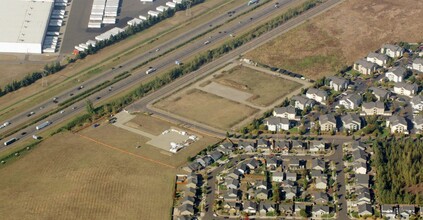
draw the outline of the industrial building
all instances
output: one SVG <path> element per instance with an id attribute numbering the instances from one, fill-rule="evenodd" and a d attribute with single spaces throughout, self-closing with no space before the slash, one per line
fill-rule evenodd
<path id="1" fill-rule="evenodd" d="M 17 53 L 31 53 L 42 54 L 43 43 L 49 23 L 49 18 L 54 6 L 54 0 L 2 0 L 2 5 L 0 8 L 0 28 L 1 32 L 0 37 L 0 52 Z"/>

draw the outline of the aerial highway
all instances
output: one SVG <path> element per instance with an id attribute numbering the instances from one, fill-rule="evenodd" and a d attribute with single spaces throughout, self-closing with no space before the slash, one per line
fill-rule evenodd
<path id="1" fill-rule="evenodd" d="M 278 35 L 300 24 L 304 21 L 326 10 L 341 1 L 339 0 L 331 0 L 289 21 L 283 25 L 263 35 L 220 58 L 208 64 L 193 74 L 189 74 L 178 80 L 142 99 L 137 104 L 141 103 L 146 106 L 149 102 L 158 98 L 165 94 L 165 93 L 186 83 L 197 75 L 204 74 L 211 69 L 223 64 L 254 47 L 274 38 Z M 206 49 L 209 45 L 204 44 L 205 40 L 210 39 L 210 44 L 228 36 L 224 33 L 218 34 L 213 33 L 208 35 L 194 42 L 162 57 L 154 61 L 149 65 L 154 66 L 159 71 L 167 66 L 175 65 L 174 60 L 183 60 Z M 228 33 L 232 33 L 247 27 L 251 26 L 251 20 L 256 21 L 277 12 L 286 4 L 291 1 L 280 1 L 281 8 L 272 7 L 266 7 L 262 10 L 255 10 L 249 14 L 247 19 L 243 18 L 236 22 L 229 27 L 223 27 Z M 107 98 L 125 90 L 130 87 L 138 84 L 139 80 L 151 75 L 145 75 L 145 68 L 139 71 L 144 74 L 134 74 L 130 77 L 115 84 L 112 90 L 106 89 L 102 90 L 88 98 L 95 103 L 99 97 L 102 99 Z M 84 105 L 84 101 L 81 101 L 64 110 L 64 112 L 55 114 L 42 121 L 49 121 L 55 124 L 59 123 L 85 110 Z M 8 140 L 11 138 L 24 139 L 38 133 L 34 125 L 3 139 Z M 67 97 L 70 93 L 65 93 L 63 97 Z M 21 116 L 27 118 L 26 113 Z M 84 88 L 89 85 L 84 83 Z M 211 40 L 209 37 L 213 35 Z M 122 69 L 119 73 L 124 71 Z"/>
<path id="2" fill-rule="evenodd" d="M 216 17 L 215 18 L 195 27 L 190 31 L 179 35 L 157 46 L 157 49 L 140 54 L 129 60 L 125 60 L 114 68 L 107 70 L 71 89 L 65 91 L 31 108 L 24 112 L 17 113 L 11 118 L 5 120 L 1 123 L 8 121 L 12 124 L 0 130 L 0 135 L 20 125 L 21 124 L 31 120 L 38 115 L 41 115 L 57 107 L 56 102 L 62 102 L 88 89 L 95 87 L 100 83 L 110 79 L 125 71 L 130 71 L 139 64 L 166 53 L 177 46 L 187 42 L 191 39 L 214 28 L 215 27 L 223 24 L 235 16 L 251 9 L 252 6 L 247 6 L 247 4 L 242 4 L 242 5 L 234 8 Z M 226 30 L 222 30 L 221 34 L 222 36 L 226 34 L 229 36 L 229 34 Z M 293 0 L 283 0 L 288 2 Z"/>

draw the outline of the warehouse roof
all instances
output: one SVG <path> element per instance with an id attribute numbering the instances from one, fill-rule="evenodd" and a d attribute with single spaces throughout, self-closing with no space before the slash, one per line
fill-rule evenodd
<path id="1" fill-rule="evenodd" d="M 54 0 L 2 0 L 2 7 L 0 7 L 0 29 L 2 34 L 0 36 L 0 42 L 15 43 L 42 43 L 52 9 L 54 5 Z"/>

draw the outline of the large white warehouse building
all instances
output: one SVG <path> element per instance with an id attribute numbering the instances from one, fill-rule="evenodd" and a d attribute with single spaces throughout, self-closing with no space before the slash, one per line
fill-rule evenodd
<path id="1" fill-rule="evenodd" d="M 1 0 L 0 15 L 0 52 L 19 53 L 35 53 L 39 54 L 42 53 L 42 44 L 48 27 L 50 15 L 54 6 L 54 0 Z"/>

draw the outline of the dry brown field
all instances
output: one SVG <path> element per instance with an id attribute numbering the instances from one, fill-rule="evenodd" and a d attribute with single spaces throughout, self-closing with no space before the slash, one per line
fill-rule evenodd
<path id="1" fill-rule="evenodd" d="M 370 52 L 379 49 L 382 44 L 404 41 L 409 42 L 418 42 L 422 41 L 423 32 L 421 18 L 423 14 L 423 2 L 418 0 L 384 0 L 347 0 L 337 6 L 291 31 L 264 45 L 247 54 L 246 57 L 255 61 L 297 72 L 313 79 L 317 79 L 327 75 L 333 75 L 341 68 L 352 63 L 359 58 L 364 57 Z"/>
<path id="2" fill-rule="evenodd" d="M 197 89 L 192 89 L 187 91 L 183 91 L 158 102 L 154 106 L 158 108 L 181 116 L 202 123 L 221 129 L 228 130 L 239 122 L 258 111 L 257 109 L 238 103 L 226 99 Z"/>
<path id="3" fill-rule="evenodd" d="M 243 66 L 237 66 L 232 69 L 217 76 L 216 77 L 215 81 L 223 85 L 227 86 L 246 92 L 253 94 L 253 96 L 247 100 L 252 103 L 259 106 L 267 106 L 301 86 L 299 83 L 268 74 L 260 72 L 250 68 Z"/>
<path id="4" fill-rule="evenodd" d="M 2 177 L 0 181 L 0 198 L 2 202 L 0 209 L 0 219 L 6 219 L 141 219 L 170 219 L 175 169 L 153 163 L 137 156 L 110 148 L 81 137 L 77 134 L 63 133 L 48 139 L 29 154 L 1 168 L 0 173 Z"/>

